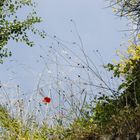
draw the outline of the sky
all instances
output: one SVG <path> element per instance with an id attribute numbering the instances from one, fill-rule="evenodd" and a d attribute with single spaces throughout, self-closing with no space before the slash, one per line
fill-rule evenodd
<path id="1" fill-rule="evenodd" d="M 55 36 L 60 39 L 64 42 L 78 42 L 79 44 L 79 39 L 77 33 L 79 34 L 83 43 L 84 48 L 87 54 L 91 59 L 92 61 L 96 61 L 99 59 L 94 55 L 94 50 L 99 50 L 105 63 L 112 62 L 113 59 L 117 59 L 115 51 L 119 48 L 121 43 L 125 40 L 125 34 L 122 30 L 126 29 L 126 21 L 125 21 L 114 15 L 111 8 L 105 8 L 109 4 L 104 0 L 60 0 L 36 0 L 37 4 L 37 9 L 38 15 L 42 17 L 43 21 L 38 27 L 40 29 L 44 29 L 49 36 Z M 46 51 L 50 45 L 55 44 L 53 39 L 48 37 L 44 40 L 36 36 L 32 36 L 34 37 L 30 37 L 37 43 L 33 48 L 28 47 L 21 43 L 16 44 L 15 42 L 9 41 L 8 47 L 12 50 L 13 56 L 7 59 L 4 64 L 0 65 L 0 72 L 1 82 L 5 84 L 6 87 L 12 87 L 17 85 L 21 85 L 21 86 L 27 93 L 33 89 L 37 86 L 39 78 L 44 69 L 44 64 L 40 60 L 40 56 L 46 52 L 39 46 L 45 47 Z M 80 52 L 78 52 L 78 49 L 74 49 L 75 52 L 80 55 Z M 29 11 L 22 11 L 21 15 L 25 13 Z M 53 66 L 50 67 L 53 69 Z"/>
<path id="2" fill-rule="evenodd" d="M 65 40 L 70 40 L 71 38 L 69 32 L 72 28 L 72 24 L 70 23 L 70 19 L 73 19 L 75 22 L 80 35 L 84 43 L 85 48 L 89 51 L 93 49 L 100 49 L 109 60 L 108 55 L 109 50 L 114 56 L 115 49 L 118 48 L 122 40 L 123 34 L 120 30 L 124 30 L 125 26 L 124 22 L 114 15 L 111 8 L 104 8 L 108 6 L 108 3 L 103 0 L 94 1 L 92 0 L 75 0 L 77 1 L 72 0 L 68 1 L 62 0 L 57 1 L 55 0 L 43 0 L 42 2 L 38 2 L 39 4 L 38 8 L 39 12 L 42 16 L 46 23 L 44 27 L 45 28 L 46 28 L 49 33 L 54 34 Z"/>

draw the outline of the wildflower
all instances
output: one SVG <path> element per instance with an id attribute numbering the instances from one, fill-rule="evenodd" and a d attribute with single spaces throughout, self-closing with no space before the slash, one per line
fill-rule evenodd
<path id="1" fill-rule="evenodd" d="M 51 98 L 47 97 L 43 97 L 45 98 L 41 101 L 45 103 L 50 103 L 51 102 Z"/>

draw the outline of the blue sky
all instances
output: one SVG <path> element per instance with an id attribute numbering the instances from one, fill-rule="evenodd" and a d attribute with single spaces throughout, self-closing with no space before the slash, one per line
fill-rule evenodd
<path id="1" fill-rule="evenodd" d="M 126 22 L 115 16 L 114 15 L 111 8 L 105 8 L 109 4 L 103 0 L 62 0 L 35 0 L 38 4 L 37 8 L 38 14 L 42 17 L 43 21 L 38 27 L 46 31 L 49 35 L 53 36 L 55 35 L 65 41 L 73 42 L 73 41 L 77 42 L 79 41 L 75 33 L 75 28 L 72 22 L 70 22 L 71 18 L 75 22 L 79 33 L 82 39 L 86 53 L 90 56 L 93 61 L 96 61 L 97 59 L 94 55 L 93 50 L 99 50 L 101 53 L 105 62 L 106 63 L 111 61 L 116 58 L 115 49 L 120 48 L 120 44 L 124 39 L 124 32 L 121 32 L 121 30 L 126 29 Z M 36 47 L 30 48 L 21 43 L 17 44 L 11 40 L 8 46 L 13 52 L 13 56 L 7 59 L 4 64 L 0 65 L 0 73 L 1 81 L 5 83 L 9 86 L 13 86 L 14 85 L 19 84 L 28 91 L 32 90 L 37 84 L 35 81 L 38 79 L 38 75 L 43 71 L 44 65 L 41 63 L 37 63 L 40 58 L 39 57 L 43 53 L 39 46 L 41 45 L 47 48 L 53 41 L 48 38 L 44 40 L 35 36 L 31 38 L 34 39 L 36 43 Z M 70 33 L 72 29 L 73 33 Z"/>
<path id="2" fill-rule="evenodd" d="M 72 37 L 68 34 L 71 34 L 69 32 L 72 28 L 72 26 L 69 21 L 72 19 L 75 21 L 81 37 L 84 43 L 85 48 L 88 50 L 97 49 L 99 49 L 105 54 L 103 55 L 108 56 L 108 51 L 111 51 L 112 54 L 115 54 L 115 48 L 118 48 L 122 40 L 123 34 L 123 33 L 119 32 L 125 28 L 126 28 L 124 23 L 116 16 L 117 17 L 114 16 L 111 8 L 104 8 L 108 6 L 108 3 L 103 0 L 94 1 L 92 0 L 75 0 L 77 1 L 72 0 L 68 1 L 62 0 L 57 1 L 55 0 L 43 0 L 42 2 L 38 2 L 39 4 L 38 8 L 41 15 L 45 20 L 46 23 L 44 27 L 46 28 L 49 33 L 54 34 L 65 40 L 70 40 Z"/>

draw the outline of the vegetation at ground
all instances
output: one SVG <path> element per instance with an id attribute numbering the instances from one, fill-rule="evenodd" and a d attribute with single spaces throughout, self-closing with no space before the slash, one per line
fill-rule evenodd
<path id="1" fill-rule="evenodd" d="M 16 103 L 17 106 L 13 112 L 11 112 L 11 106 L 9 105 L 10 101 L 8 103 L 0 105 L 0 139 L 5 140 L 64 140 L 89 140 L 93 139 L 98 140 L 101 135 L 126 136 L 131 133 L 140 133 L 140 62 L 140 35 L 139 30 L 140 12 L 140 4 L 139 0 L 110 0 L 109 5 L 117 16 L 127 18 L 131 25 L 135 25 L 135 29 L 130 28 L 131 35 L 130 40 L 126 43 L 128 47 L 125 51 L 117 51 L 117 53 L 120 58 L 119 62 L 104 64 L 104 69 L 108 72 L 112 73 L 111 79 L 118 80 L 120 81 L 117 88 L 113 89 L 101 76 L 90 58 L 87 56 L 83 47 L 82 41 L 78 33 L 77 34 L 81 43 L 79 47 L 84 57 L 84 60 L 77 56 L 74 51 L 67 48 L 63 43 L 58 41 L 55 35 L 54 40 L 63 47 L 63 52 L 67 51 L 80 60 L 80 62 L 76 63 L 76 67 L 82 69 L 86 74 L 89 80 L 89 83 L 85 82 L 82 83 L 81 75 L 78 76 L 79 83 L 65 77 L 64 84 L 70 85 L 66 92 L 71 92 L 73 88 L 76 84 L 76 91 L 81 92 L 80 97 L 82 101 L 81 102 L 71 93 L 70 97 L 66 96 L 63 87 L 59 87 L 58 80 L 56 88 L 59 96 L 63 91 L 63 98 L 59 98 L 59 114 L 58 118 L 56 117 L 54 122 L 49 124 L 45 119 L 40 121 L 34 110 L 30 110 L 24 119 L 25 110 L 24 105 L 24 100 L 19 99 Z M 26 30 L 30 30 L 38 35 L 45 37 L 45 33 L 38 30 L 33 27 L 34 24 L 41 22 L 41 18 L 37 17 L 34 8 L 34 4 L 28 0 L 13 1 L 15 0 L 1 0 L 0 4 L 0 62 L 2 63 L 5 57 L 11 56 L 11 51 L 8 55 L 8 50 L 5 46 L 10 38 L 11 38 L 17 41 L 25 42 L 28 46 L 32 46 L 33 42 L 29 41 Z M 33 11 L 24 21 L 19 21 L 16 15 L 16 11 L 26 5 L 33 7 Z M 99 89 L 98 95 L 93 97 L 92 95 L 88 97 L 88 90 L 84 87 L 81 88 L 81 82 L 83 86 L 87 86 L 92 89 L 93 86 Z M 51 97 L 43 97 L 42 102 L 48 106 L 52 101 Z M 101 84 L 97 85 L 93 85 L 92 80 L 93 80 L 92 75 L 95 75 Z M 61 101 L 62 99 L 66 101 L 67 105 L 66 104 L 67 109 L 65 114 L 63 114 L 65 110 L 64 105 L 62 108 Z M 70 66 L 71 56 L 66 57 L 62 56 Z M 43 96 L 43 89 L 38 87 L 38 92 Z M 73 116 L 72 120 L 68 120 L 68 116 Z M 0 89 L 4 91 L 2 85 L 0 85 Z M 12 15 L 13 21 L 9 21 Z M 58 51 L 54 48 L 50 47 L 54 51 Z M 37 108 L 36 112 L 41 112 Z M 44 60 L 43 56 L 40 57 Z M 96 53 L 100 53 L 97 50 Z M 62 114 L 63 120 L 61 117 Z M 57 77 L 57 79 L 61 77 Z"/>

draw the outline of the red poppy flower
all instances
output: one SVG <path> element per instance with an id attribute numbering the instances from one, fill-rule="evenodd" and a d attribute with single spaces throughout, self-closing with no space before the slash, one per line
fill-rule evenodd
<path id="1" fill-rule="evenodd" d="M 41 101 L 45 103 L 50 103 L 51 102 L 51 98 L 47 97 L 43 97 L 45 98 Z"/>

